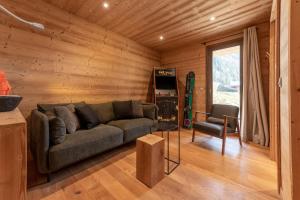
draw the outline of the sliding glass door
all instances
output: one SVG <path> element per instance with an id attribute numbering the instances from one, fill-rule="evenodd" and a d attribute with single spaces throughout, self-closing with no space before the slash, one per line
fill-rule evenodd
<path id="1" fill-rule="evenodd" d="M 208 84 L 208 106 L 211 106 L 213 104 L 221 104 L 234 105 L 240 107 L 241 103 L 242 87 L 242 75 L 241 71 L 242 67 L 242 43 L 239 41 L 235 41 L 235 42 L 224 44 L 214 46 L 208 49 Z"/>

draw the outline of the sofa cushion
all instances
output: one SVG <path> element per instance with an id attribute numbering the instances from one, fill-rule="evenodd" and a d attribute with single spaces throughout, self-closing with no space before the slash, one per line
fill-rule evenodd
<path id="1" fill-rule="evenodd" d="M 122 144 L 123 142 L 123 131 L 117 127 L 105 125 L 102 124 L 92 129 L 86 130 L 80 130 L 73 134 L 67 135 L 65 140 L 63 143 L 53 146 L 49 150 L 49 167 L 50 171 L 54 171 L 68 165 L 84 159 L 97 154 L 113 148 Z"/>
<path id="2" fill-rule="evenodd" d="M 146 104 L 142 105 L 143 107 L 143 115 L 146 119 L 147 118 L 154 120 L 156 119 L 156 105 L 154 104 Z"/>
<path id="3" fill-rule="evenodd" d="M 75 119 L 76 126 L 76 130 L 80 129 L 81 128 L 80 123 L 80 121 L 76 113 L 75 105 L 73 104 L 69 104 L 65 106 L 73 113 L 74 120 L 75 118 L 76 120 Z M 78 104 L 77 106 L 81 105 L 85 105 L 84 103 L 82 104 Z"/>
<path id="4" fill-rule="evenodd" d="M 136 118 L 138 119 L 134 119 L 118 120 L 109 122 L 108 125 L 116 126 L 124 131 L 124 143 L 126 143 L 132 141 L 141 136 L 145 135 L 150 132 L 150 129 L 155 125 L 153 120 L 145 118 Z"/>
<path id="5" fill-rule="evenodd" d="M 64 122 L 63 119 L 62 119 L 58 117 L 51 117 L 53 118 L 49 118 L 49 133 L 50 141 L 51 145 L 54 145 L 62 143 L 65 139 L 66 135 L 66 127 Z"/>
<path id="6" fill-rule="evenodd" d="M 224 126 L 217 124 L 206 122 L 195 122 L 193 125 L 193 127 L 194 129 L 207 134 L 212 135 L 216 137 L 223 137 L 223 132 Z M 227 133 L 231 133 L 235 131 L 234 130 L 228 127 L 227 129 Z"/>
<path id="7" fill-rule="evenodd" d="M 58 106 L 54 108 L 56 116 L 60 117 L 64 122 L 66 126 L 67 132 L 70 134 L 74 133 L 74 132 L 80 128 L 80 124 L 78 119 L 75 113 L 72 112 L 71 106 L 69 106 L 69 108 L 66 106 Z"/>
<path id="8" fill-rule="evenodd" d="M 141 103 L 137 101 L 132 101 L 132 106 L 131 104 L 132 108 L 132 117 L 135 118 L 143 118 L 144 116 L 143 111 L 143 107 Z"/>
<path id="9" fill-rule="evenodd" d="M 118 119 L 128 119 L 132 118 L 132 101 L 114 101 L 113 104 L 114 113 L 117 120 Z"/>
<path id="10" fill-rule="evenodd" d="M 90 129 L 100 124 L 100 122 L 96 113 L 87 105 L 84 105 L 76 107 L 76 111 L 77 115 L 79 118 L 81 123 L 85 128 Z"/>
<path id="11" fill-rule="evenodd" d="M 99 104 L 89 104 L 90 108 L 95 111 L 97 115 L 99 120 L 100 120 L 100 123 L 106 123 L 115 119 L 114 110 L 113 112 L 113 107 L 112 103 L 103 103 Z"/>

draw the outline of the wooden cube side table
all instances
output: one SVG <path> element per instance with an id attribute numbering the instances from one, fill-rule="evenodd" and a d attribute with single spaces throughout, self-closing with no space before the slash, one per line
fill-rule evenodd
<path id="1" fill-rule="evenodd" d="M 145 184 L 149 187 L 152 187 L 164 178 L 165 171 L 164 150 L 164 138 L 150 134 L 137 139 L 136 146 L 136 178 Z"/>

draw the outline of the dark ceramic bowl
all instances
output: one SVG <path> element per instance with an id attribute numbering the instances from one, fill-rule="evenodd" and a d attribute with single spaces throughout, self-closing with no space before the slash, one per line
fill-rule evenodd
<path id="1" fill-rule="evenodd" d="M 0 112 L 8 112 L 13 110 L 18 106 L 22 99 L 22 97 L 21 96 L 13 95 L 8 95 L 4 96 L 0 95 Z"/>

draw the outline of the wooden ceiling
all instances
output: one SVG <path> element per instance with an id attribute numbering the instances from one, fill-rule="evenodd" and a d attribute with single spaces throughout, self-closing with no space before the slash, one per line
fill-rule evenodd
<path id="1" fill-rule="evenodd" d="M 43 0 L 45 1 L 96 24 L 132 39 L 146 46 L 159 50 L 163 50 L 176 47 L 184 44 L 203 40 L 216 35 L 235 30 L 260 22 L 269 20 L 272 6 L 272 0 L 107 0 L 111 6 L 107 10 L 102 7 L 103 0 Z M 158 40 L 161 34 L 166 38 L 162 41 Z M 209 21 L 212 16 L 217 18 L 213 21 Z"/>

